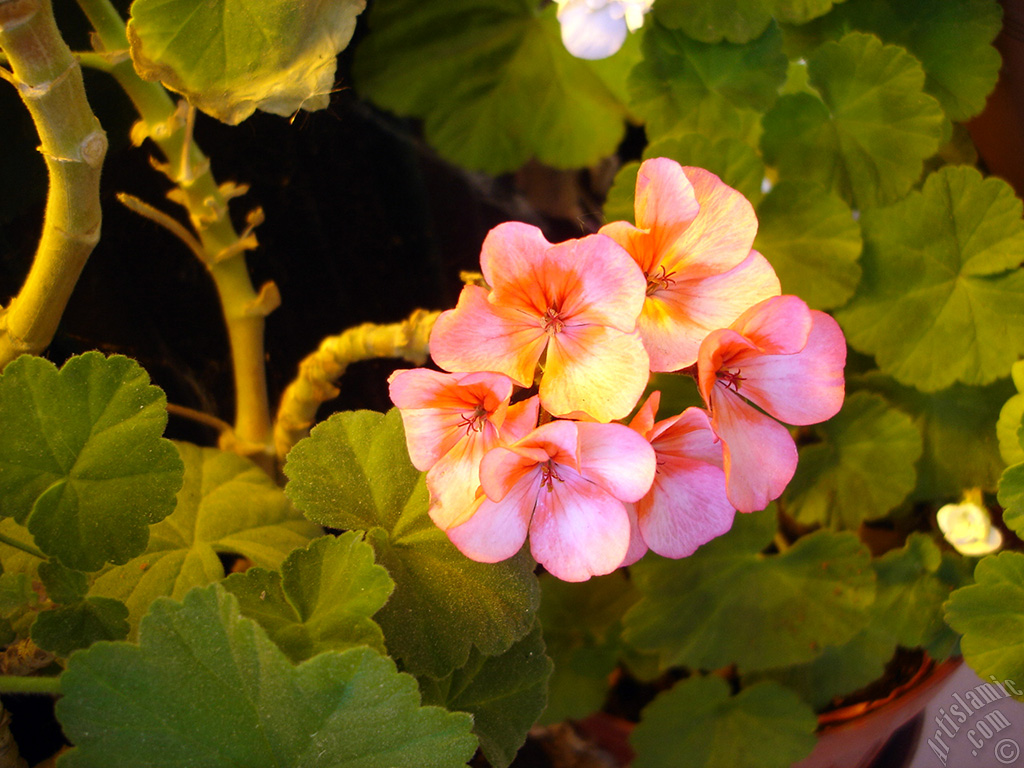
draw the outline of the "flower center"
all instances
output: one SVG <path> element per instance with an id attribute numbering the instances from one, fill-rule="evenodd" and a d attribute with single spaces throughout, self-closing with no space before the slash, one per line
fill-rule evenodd
<path id="1" fill-rule="evenodd" d="M 726 388 L 731 388 L 738 393 L 740 389 L 741 383 L 744 379 L 742 376 L 740 371 L 720 371 L 716 374 L 718 379 L 725 382 Z"/>
<path id="2" fill-rule="evenodd" d="M 664 266 L 659 266 L 656 272 L 652 274 L 644 274 L 647 279 L 646 296 L 653 296 L 656 292 L 667 289 L 676 282 L 671 278 L 671 273 L 667 272 Z"/>
<path id="3" fill-rule="evenodd" d="M 543 330 L 549 335 L 557 334 L 563 330 L 565 322 L 558 308 L 553 306 L 548 308 L 542 317 L 544 323 Z"/>
<path id="4" fill-rule="evenodd" d="M 546 488 L 549 492 L 553 491 L 553 480 L 563 482 L 562 478 L 558 475 L 555 464 L 552 460 L 549 460 L 542 466 L 541 485 Z"/>
<path id="5" fill-rule="evenodd" d="M 468 414 L 465 413 L 461 414 L 459 425 L 465 427 L 467 436 L 471 431 L 479 433 L 484 430 L 488 417 L 488 413 L 483 405 L 478 404 L 474 410 Z"/>

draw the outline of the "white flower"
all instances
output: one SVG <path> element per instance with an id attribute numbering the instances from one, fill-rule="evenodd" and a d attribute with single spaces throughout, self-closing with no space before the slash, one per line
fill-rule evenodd
<path id="1" fill-rule="evenodd" d="M 991 518 L 987 509 L 969 498 L 958 504 L 946 504 L 937 513 L 937 522 L 945 538 L 961 554 L 969 556 L 981 556 L 997 550 L 1002 544 L 1002 535 L 1000 530 L 992 526 Z"/>
<path id="2" fill-rule="evenodd" d="M 635 31 L 642 26 L 644 14 L 651 9 L 654 0 L 556 0 L 559 6 L 557 16 L 560 23 L 563 43 L 569 52 L 577 58 L 595 60 L 610 56 L 621 48 L 629 32 Z"/>

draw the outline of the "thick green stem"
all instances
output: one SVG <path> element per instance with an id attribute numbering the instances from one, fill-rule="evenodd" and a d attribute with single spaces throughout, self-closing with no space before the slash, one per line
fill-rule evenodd
<path id="1" fill-rule="evenodd" d="M 141 80 L 127 55 L 128 43 L 125 24 L 108 0 L 79 0 L 79 4 L 88 17 L 105 52 L 115 61 L 110 70 L 132 101 L 141 117 L 133 132 L 134 140 L 152 139 L 166 158 L 167 164 L 159 166 L 177 186 L 169 197 L 186 209 L 203 250 L 203 260 L 217 288 L 230 342 L 236 396 L 235 449 L 252 457 L 268 467 L 272 464 L 272 430 L 264 364 L 264 318 L 279 304 L 279 295 L 273 283 L 265 284 L 257 294 L 248 275 L 244 253 L 257 243 L 249 232 L 238 234 L 230 220 L 227 201 L 238 190 L 230 185 L 219 187 L 210 172 L 209 161 L 193 141 L 188 111 L 174 102 L 160 83 Z M 125 54 L 118 62 L 118 53 Z"/>
<path id="2" fill-rule="evenodd" d="M 80 66 L 62 39 L 54 21 L 50 0 L 0 0 L 0 43 L 12 71 L 3 73 L 16 87 L 37 128 L 49 176 L 49 187 L 43 229 L 32 267 L 17 297 L 0 314 L 0 369 L 20 354 L 41 352 L 52 339 L 64 309 L 88 257 L 99 238 L 101 218 L 99 195 L 100 172 L 107 147 L 107 139 L 86 98 Z"/>
<path id="3" fill-rule="evenodd" d="M 0 676 L 0 693 L 26 693 L 60 695 L 61 691 L 59 677 L 6 676 Z"/>

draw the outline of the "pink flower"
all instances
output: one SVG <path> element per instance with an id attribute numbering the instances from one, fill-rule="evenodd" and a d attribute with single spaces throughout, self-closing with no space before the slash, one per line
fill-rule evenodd
<path id="1" fill-rule="evenodd" d="M 727 326 L 751 305 L 780 293 L 779 281 L 768 261 L 751 249 L 758 226 L 752 206 L 741 194 L 704 169 L 684 167 L 664 157 L 644 161 L 638 172 L 635 196 L 635 226 L 625 222 L 613 222 L 601 228 L 600 233 L 608 235 L 629 251 L 647 279 L 646 298 L 638 325 L 654 371 L 674 371 L 695 363 L 701 341 L 710 331 Z"/>
<path id="2" fill-rule="evenodd" d="M 479 466 L 485 452 L 504 442 L 514 442 L 534 428 L 538 417 L 539 405 L 536 398 L 509 406 L 513 386 L 509 377 L 494 373 L 447 374 L 426 369 L 397 370 L 389 379 L 391 399 L 401 411 L 408 449 L 413 465 L 421 471 L 427 471 L 427 485 L 431 496 L 430 517 L 440 528 L 446 529 L 470 517 L 478 503 L 477 492 L 480 487 Z"/>
<path id="3" fill-rule="evenodd" d="M 615 570 L 623 561 L 629 544 L 630 522 L 624 503 L 638 501 L 650 487 L 655 474 L 655 457 L 648 441 L 622 424 L 552 421 L 537 428 L 517 443 L 492 449 L 485 456 L 480 469 L 481 484 L 487 497 L 468 521 L 447 531 L 452 542 L 471 559 L 483 562 L 496 562 L 516 555 L 529 534 L 532 556 L 556 577 L 568 581 L 580 581 Z"/>
<path id="4" fill-rule="evenodd" d="M 549 244 L 537 227 L 511 221 L 494 228 L 484 241 L 481 257 L 482 272 L 490 290 L 475 286 L 465 286 L 455 309 L 443 313 L 437 320 L 430 341 L 431 356 L 447 371 L 496 371 L 508 375 L 520 386 L 532 387 L 538 363 L 543 369 L 539 387 L 540 404 L 554 416 L 587 416 L 601 422 L 624 416 L 632 409 L 647 383 L 649 361 L 635 325 L 644 301 L 645 280 L 628 254 L 609 237 L 594 235 L 556 245 Z"/>
<path id="5" fill-rule="evenodd" d="M 780 495 L 793 476 L 797 462 L 797 449 L 788 429 L 769 416 L 794 425 L 807 425 L 830 419 L 842 406 L 845 388 L 843 374 L 846 357 L 845 339 L 837 323 L 826 313 L 811 310 L 796 296 L 779 296 L 763 301 L 749 309 L 727 328 L 713 331 L 700 346 L 698 365 L 698 387 L 711 412 L 711 426 L 723 442 L 728 498 L 738 510 L 747 512 L 761 509 Z"/>
<path id="6" fill-rule="evenodd" d="M 628 565 L 640 559 L 648 548 L 660 555 L 676 559 L 689 556 L 700 546 L 730 530 L 735 512 L 727 497 L 722 445 L 712 430 L 707 412 L 698 408 L 687 408 L 682 414 L 654 423 L 661 393 L 654 391 L 632 420 L 629 426 L 649 440 L 656 454 L 657 468 L 653 483 L 648 493 L 636 503 L 627 505 L 633 527 L 629 551 L 622 565 Z"/>

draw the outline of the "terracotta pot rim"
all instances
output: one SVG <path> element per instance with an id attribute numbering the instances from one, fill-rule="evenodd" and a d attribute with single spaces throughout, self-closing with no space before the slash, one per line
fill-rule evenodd
<path id="1" fill-rule="evenodd" d="M 939 684 L 955 671 L 962 662 L 962 657 L 958 656 L 949 658 L 938 664 L 925 653 L 921 666 L 911 679 L 895 688 L 884 698 L 854 704 L 824 713 L 818 716 L 819 731 L 838 728 L 852 721 L 892 705 L 898 705 L 904 695 L 927 683 L 929 687 Z"/>

